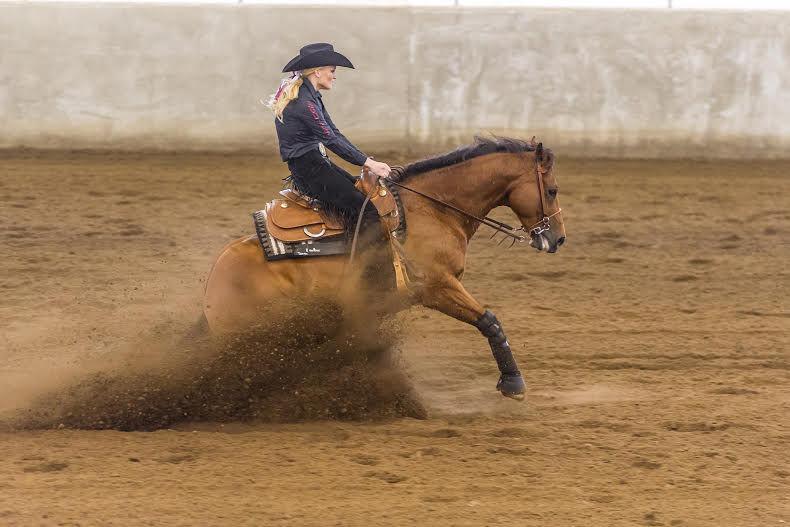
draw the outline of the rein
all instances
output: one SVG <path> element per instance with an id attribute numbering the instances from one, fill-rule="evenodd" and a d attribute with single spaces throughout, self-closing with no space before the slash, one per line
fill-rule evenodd
<path id="1" fill-rule="evenodd" d="M 443 206 L 461 214 L 508 236 L 514 239 L 514 243 L 526 241 L 526 235 L 516 234 L 520 231 L 526 231 L 532 237 L 540 236 L 544 232 L 550 229 L 550 219 L 561 213 L 562 209 L 560 209 L 550 215 L 546 215 L 545 196 L 542 174 L 536 162 L 536 179 L 540 198 L 541 212 L 541 219 L 528 229 L 526 229 L 522 226 L 516 228 L 487 216 L 483 218 L 481 218 L 455 206 L 437 198 L 421 192 L 388 178 L 387 182 L 416 194 L 433 202 Z M 404 170 L 401 166 L 393 166 L 392 171 L 402 174 Z"/>
<path id="2" fill-rule="evenodd" d="M 513 239 L 513 243 L 526 241 L 527 236 L 518 233 L 520 231 L 525 232 L 533 239 L 538 237 L 551 228 L 551 219 L 562 212 L 561 208 L 550 215 L 546 215 L 545 192 L 543 181 L 543 173 L 536 162 L 535 176 L 540 198 L 540 220 L 527 229 L 523 226 L 516 228 L 487 216 L 481 218 L 456 206 L 405 185 L 390 178 L 386 178 L 387 183 L 409 191 L 443 207 L 447 208 L 497 231 Z M 360 212 L 353 235 L 349 263 L 353 262 L 355 257 L 357 241 L 362 221 L 362 213 L 370 200 L 373 194 L 367 195 Z M 405 169 L 400 166 L 392 166 L 390 171 L 403 175 Z"/>
<path id="3" fill-rule="evenodd" d="M 524 235 L 516 234 L 517 231 L 525 229 L 523 227 L 515 228 L 505 223 L 493 219 L 489 217 L 481 218 L 455 206 L 432 196 L 428 195 L 390 179 L 386 182 L 392 184 L 416 194 L 433 202 L 455 211 L 480 223 L 487 226 L 515 239 L 516 241 L 523 242 L 526 238 Z"/>

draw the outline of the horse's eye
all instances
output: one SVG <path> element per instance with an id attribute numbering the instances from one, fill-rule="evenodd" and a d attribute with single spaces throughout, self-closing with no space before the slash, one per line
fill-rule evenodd
<path id="1" fill-rule="evenodd" d="M 558 189 L 554 188 L 552 189 L 548 189 L 548 193 L 549 197 L 553 198 L 557 198 L 556 197 L 558 193 Z"/>

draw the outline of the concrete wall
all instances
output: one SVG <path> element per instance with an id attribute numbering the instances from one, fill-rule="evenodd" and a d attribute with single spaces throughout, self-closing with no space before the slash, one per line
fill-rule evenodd
<path id="1" fill-rule="evenodd" d="M 256 100 L 269 94 L 278 82 L 281 67 L 305 42 L 329 40 L 355 63 L 357 70 L 340 70 L 336 88 L 324 97 L 336 123 L 353 141 L 368 148 L 409 145 L 414 150 L 452 146 L 469 141 L 474 132 L 487 131 L 539 138 L 563 154 L 606 156 L 790 157 L 790 13 L 515 9 L 279 7 L 248 5 L 163 5 L 0 3 L 0 147 L 267 149 L 277 146 L 271 117 Z"/>

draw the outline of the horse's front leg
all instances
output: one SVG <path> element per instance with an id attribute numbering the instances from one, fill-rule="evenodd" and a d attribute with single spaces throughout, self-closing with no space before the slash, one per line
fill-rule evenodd
<path id="1" fill-rule="evenodd" d="M 492 312 L 484 309 L 468 292 L 457 279 L 445 284 L 426 288 L 422 295 L 422 304 L 476 327 L 488 340 L 492 352 L 500 372 L 500 378 L 496 387 L 504 396 L 520 400 L 524 398 L 526 387 L 501 324 Z"/>

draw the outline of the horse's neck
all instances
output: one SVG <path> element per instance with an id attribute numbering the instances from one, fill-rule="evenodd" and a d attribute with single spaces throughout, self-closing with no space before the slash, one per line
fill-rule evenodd
<path id="1" fill-rule="evenodd" d="M 466 162 L 425 173 L 419 176 L 412 182 L 406 182 L 412 187 L 428 195 L 435 197 L 477 217 L 483 218 L 494 208 L 502 203 L 506 192 L 514 177 L 501 170 L 502 164 L 501 156 L 509 154 L 492 154 L 472 159 Z M 460 226 L 471 236 L 479 225 L 472 225 L 464 217 Z M 444 208 L 438 204 L 431 204 L 437 208 Z"/>

